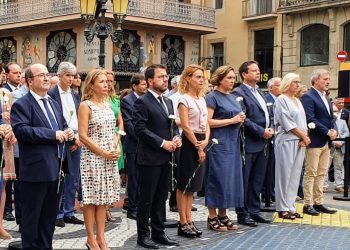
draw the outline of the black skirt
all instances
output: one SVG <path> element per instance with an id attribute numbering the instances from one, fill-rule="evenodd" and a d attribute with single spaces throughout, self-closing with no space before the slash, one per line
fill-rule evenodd
<path id="1" fill-rule="evenodd" d="M 198 151 L 195 147 L 187 138 L 183 132 L 182 139 L 182 146 L 180 152 L 180 156 L 179 165 L 177 171 L 177 188 L 183 192 L 186 188 L 186 192 L 196 192 L 201 191 L 204 177 L 204 164 L 199 165 Z M 197 140 L 205 140 L 205 134 L 195 134 Z"/>

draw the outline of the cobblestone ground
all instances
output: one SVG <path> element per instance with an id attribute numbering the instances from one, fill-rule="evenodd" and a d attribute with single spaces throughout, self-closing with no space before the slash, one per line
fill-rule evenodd
<path id="1" fill-rule="evenodd" d="M 207 211 L 205 207 L 203 198 L 196 198 L 195 205 L 199 210 L 193 213 L 194 220 L 199 228 L 203 230 L 203 237 L 195 239 L 188 239 L 177 237 L 177 229 L 171 228 L 166 230 L 167 234 L 172 238 L 179 240 L 181 246 L 175 249 L 299 249 L 350 249 L 350 229 L 346 228 L 297 224 L 275 223 L 268 225 L 260 225 L 256 228 L 252 228 L 242 227 L 237 231 L 222 233 L 217 233 L 206 229 L 206 225 Z M 106 228 L 106 237 L 111 249 L 142 249 L 136 246 L 136 222 L 126 218 L 126 214 L 122 213 L 121 208 L 112 208 L 112 214 L 119 219 L 114 223 L 107 223 Z M 54 239 L 54 249 L 85 249 L 86 235 L 85 226 L 68 224 L 63 228 L 56 228 Z M 9 240 L 0 240 L 0 249 L 6 249 L 8 244 L 12 241 L 19 239 L 18 227 L 12 222 L 4 221 L 4 225 L 15 239 Z M 350 202 L 336 202 L 331 199 L 335 192 L 331 192 L 326 195 L 325 203 L 330 204 L 334 207 L 350 211 Z M 178 213 L 167 212 L 168 221 L 176 221 L 178 218 Z M 230 210 L 229 215 L 231 219 L 236 220 L 236 216 L 234 212 Z M 265 218 L 272 218 L 273 213 L 264 213 Z M 82 214 L 78 212 L 77 217 L 82 218 Z"/>

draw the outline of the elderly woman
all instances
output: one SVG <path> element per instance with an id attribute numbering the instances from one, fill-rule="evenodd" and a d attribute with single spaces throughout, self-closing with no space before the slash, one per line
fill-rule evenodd
<path id="1" fill-rule="evenodd" d="M 311 143 L 307 133 L 307 127 L 306 118 L 303 106 L 296 96 L 300 87 L 300 76 L 294 73 L 289 73 L 283 77 L 280 89 L 282 94 L 276 99 L 275 106 L 274 120 L 276 129 L 275 148 L 276 165 L 275 166 L 276 173 L 275 177 L 276 209 L 280 218 L 289 219 L 302 218 L 302 216 L 296 212 L 294 205 L 297 195 L 298 187 L 305 154 L 306 147 Z"/>
<path id="2" fill-rule="evenodd" d="M 209 213 L 207 224 L 208 229 L 221 232 L 229 230 L 237 230 L 238 226 L 233 223 L 227 215 L 227 209 L 243 206 L 244 199 L 243 190 L 242 158 L 240 148 L 240 139 L 239 135 L 240 127 L 245 119 L 245 115 L 242 111 L 240 103 L 236 99 L 236 98 L 231 92 L 235 83 L 235 76 L 234 69 L 230 66 L 226 65 L 218 68 L 211 77 L 211 84 L 217 87 L 206 98 L 208 113 L 208 119 L 211 130 L 211 136 L 219 140 L 219 144 L 214 146 L 208 153 L 206 180 L 205 201 Z"/>

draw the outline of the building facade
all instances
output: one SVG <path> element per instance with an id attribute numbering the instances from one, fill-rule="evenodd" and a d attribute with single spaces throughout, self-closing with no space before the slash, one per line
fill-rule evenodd
<path id="1" fill-rule="evenodd" d="M 200 55 L 200 44 L 202 35 L 215 32 L 215 9 L 206 6 L 205 1 L 199 0 L 188 1 L 184 0 L 130 0 L 126 18 L 123 23 L 122 27 L 124 31 L 122 38 L 114 43 L 111 39 L 106 38 L 106 57 L 105 64 L 107 69 L 113 69 L 123 82 L 123 76 L 127 85 L 127 80 L 133 72 L 139 72 L 142 68 L 154 63 L 162 63 L 168 65 L 170 75 L 180 74 L 184 66 L 193 63 L 197 63 Z M 81 17 L 80 0 L 45 0 L 37 1 L 15 0 L 0 0 L 0 63 L 6 64 L 10 61 L 15 61 L 24 68 L 34 63 L 41 63 L 46 64 L 50 72 L 55 73 L 60 62 L 69 61 L 77 65 L 78 71 L 86 71 L 99 66 L 99 40 L 96 36 L 92 42 L 87 42 L 84 35 L 84 23 Z M 111 1 L 108 1 L 108 9 L 106 15 L 107 20 L 116 26 L 113 16 Z"/>

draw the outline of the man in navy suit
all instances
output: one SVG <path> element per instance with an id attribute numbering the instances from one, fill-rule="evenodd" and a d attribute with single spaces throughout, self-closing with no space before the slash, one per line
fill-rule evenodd
<path id="1" fill-rule="evenodd" d="M 69 146 L 71 153 L 71 161 L 67 163 L 69 164 L 70 173 L 65 176 L 63 191 L 63 193 L 59 207 L 59 211 L 57 215 L 56 226 L 60 227 L 64 227 L 65 223 L 78 224 L 84 224 L 84 222 L 76 217 L 75 216 L 75 195 L 78 188 L 80 173 L 80 148 L 81 144 L 78 138 L 78 123 L 77 112 L 79 105 L 79 97 L 71 88 L 76 71 L 76 67 L 70 62 L 62 62 L 58 67 L 57 74 L 59 78 L 59 82 L 55 87 L 50 89 L 48 95 L 58 103 L 63 114 L 68 127 L 72 129 L 75 134 L 74 144 Z"/>
<path id="2" fill-rule="evenodd" d="M 349 129 L 350 123 L 350 112 L 346 109 L 344 107 L 344 98 L 335 98 L 334 101 L 335 106 L 337 107 L 339 111 L 339 115 L 338 115 L 340 119 L 345 120 L 346 123 Z"/>
<path id="3" fill-rule="evenodd" d="M 245 206 L 242 208 L 236 208 L 238 223 L 249 226 L 257 226 L 256 222 L 261 223 L 271 223 L 260 215 L 260 195 L 262 191 L 268 158 L 268 140 L 274 135 L 274 130 L 270 128 L 271 124 L 270 117 L 264 96 L 257 84 L 260 80 L 260 70 L 256 61 L 247 61 L 242 64 L 239 69 L 239 73 L 244 82 L 241 85 L 235 89 L 235 95 L 243 97 L 243 105 L 245 109 L 246 119 L 244 123 L 245 141 L 245 164 L 243 167 L 243 174 L 245 197 Z"/>
<path id="4" fill-rule="evenodd" d="M 139 169 L 140 179 L 140 195 L 137 212 L 137 229 L 138 235 L 137 244 L 143 247 L 155 249 L 160 248 L 154 243 L 171 246 L 178 246 L 179 244 L 175 241 L 170 239 L 165 233 L 164 220 L 165 222 L 165 203 L 168 195 L 170 172 L 171 153 L 181 146 L 181 139 L 177 136 L 171 137 L 171 135 L 178 135 L 178 131 L 175 123 L 176 130 L 171 133 L 171 121 L 168 116 L 174 114 L 172 102 L 162 95 L 167 89 L 169 76 L 164 65 L 155 64 L 148 67 L 145 72 L 145 78 L 149 88 L 146 94 L 137 99 L 134 104 L 133 121 L 135 134 L 138 138 L 136 161 Z M 149 217 L 151 220 L 152 235 L 150 240 L 150 230 L 148 224 Z"/>
<path id="5" fill-rule="evenodd" d="M 144 74 L 137 73 L 132 76 L 131 81 L 132 92 L 126 96 L 121 100 L 121 110 L 123 119 L 124 127 L 126 134 L 124 142 L 123 149 L 126 155 L 126 168 L 128 180 L 127 185 L 128 202 L 127 211 L 127 216 L 128 218 L 136 220 L 137 205 L 139 194 L 139 176 L 137 166 L 135 161 L 136 157 L 137 139 L 135 134 L 134 127 L 132 120 L 133 107 L 136 100 L 147 92 L 147 84 L 145 80 Z"/>
<path id="6" fill-rule="evenodd" d="M 19 161 L 19 168 L 21 185 L 22 219 L 22 249 L 52 249 L 52 241 L 57 213 L 60 194 L 58 191 L 58 183 L 61 158 L 70 160 L 70 153 L 68 150 L 63 153 L 63 143 L 74 138 L 74 134 L 72 130 L 67 128 L 63 115 L 58 104 L 47 95 L 50 85 L 49 81 L 50 75 L 46 67 L 41 64 L 34 64 L 28 68 L 25 74 L 26 81 L 30 90 L 28 94 L 21 98 L 13 104 L 11 111 L 11 121 L 14 133 L 17 138 L 20 152 Z M 63 169 L 67 172 L 67 167 Z"/>
<path id="7" fill-rule="evenodd" d="M 312 123 L 316 124 L 314 129 L 309 129 L 309 135 L 311 142 L 306 152 L 306 157 L 304 179 L 304 205 L 303 212 L 310 215 L 319 215 L 320 212 L 333 214 L 337 210 L 330 209 L 323 205 L 323 189 L 324 177 L 328 169 L 330 156 L 330 152 L 329 143 L 337 137 L 337 132 L 335 122 L 333 115 L 333 108 L 326 93 L 327 92 L 330 81 L 329 71 L 322 69 L 315 69 L 311 75 L 311 81 L 312 87 L 300 98 L 305 111 L 308 124 Z"/>
<path id="8" fill-rule="evenodd" d="M 274 142 L 274 135 L 269 142 L 269 154 L 266 174 L 264 188 L 262 196 L 265 200 L 265 204 L 270 204 L 270 201 L 266 199 L 269 199 L 275 202 L 275 194 L 274 190 L 275 186 L 275 165 Z M 276 99 L 280 94 L 279 88 L 281 84 L 281 78 L 278 77 L 274 77 L 268 80 L 267 85 L 269 92 L 265 96 L 271 119 L 271 127 L 274 127 L 274 104 Z"/>

